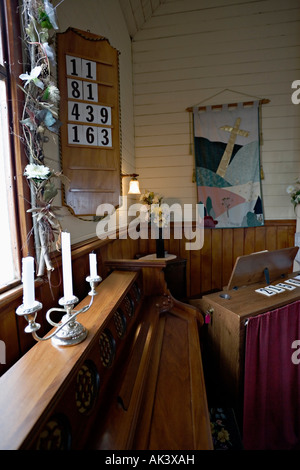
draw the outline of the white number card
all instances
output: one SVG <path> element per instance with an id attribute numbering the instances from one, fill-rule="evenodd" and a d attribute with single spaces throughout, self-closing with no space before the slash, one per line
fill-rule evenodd
<path id="1" fill-rule="evenodd" d="M 105 128 L 97 126 L 92 126 L 72 124 L 68 124 L 68 144 L 72 145 L 95 146 L 111 148 L 112 146 L 112 135 L 111 128 Z"/>
<path id="2" fill-rule="evenodd" d="M 67 75 L 70 76 L 75 77 L 92 80 L 96 81 L 96 68 L 97 70 L 96 62 L 67 55 L 66 56 L 66 63 Z"/>
<path id="3" fill-rule="evenodd" d="M 111 108 L 109 107 L 91 104 L 68 100 L 68 121 L 84 122 L 96 124 L 103 125 L 111 126 Z"/>
<path id="4" fill-rule="evenodd" d="M 99 105 L 99 84 L 96 82 L 97 78 L 97 62 L 69 55 L 66 55 L 67 86 L 68 106 L 68 144 L 86 146 L 112 147 L 112 128 L 102 126 L 112 126 L 112 108 L 108 106 Z"/>
<path id="5" fill-rule="evenodd" d="M 80 80 L 71 79 L 67 79 L 67 86 L 68 94 L 68 98 L 74 99 L 83 100 L 83 82 Z"/>

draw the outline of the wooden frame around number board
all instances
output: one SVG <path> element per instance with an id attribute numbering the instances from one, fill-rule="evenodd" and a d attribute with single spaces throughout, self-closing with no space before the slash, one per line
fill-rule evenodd
<path id="1" fill-rule="evenodd" d="M 106 38 L 70 27 L 66 32 L 57 34 L 57 47 L 58 85 L 60 92 L 60 119 L 62 123 L 60 131 L 60 149 L 63 174 L 69 179 L 70 183 L 63 191 L 63 204 L 69 207 L 73 214 L 77 216 L 88 215 L 103 215 L 105 211 L 100 210 L 101 204 L 110 204 L 118 208 L 121 188 L 119 96 L 119 84 L 118 51 L 110 45 Z"/>

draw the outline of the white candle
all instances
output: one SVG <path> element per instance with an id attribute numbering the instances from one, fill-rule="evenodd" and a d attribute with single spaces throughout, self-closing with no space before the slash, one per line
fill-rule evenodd
<path id="1" fill-rule="evenodd" d="M 23 302 L 24 308 L 31 308 L 35 302 L 35 298 L 34 275 L 34 257 L 27 257 L 22 259 L 22 271 L 23 293 Z"/>
<path id="2" fill-rule="evenodd" d="M 97 277 L 97 260 L 96 255 L 95 253 L 91 253 L 89 254 L 90 272 L 90 277 L 93 278 Z"/>
<path id="3" fill-rule="evenodd" d="M 70 234 L 67 232 L 61 232 L 62 258 L 63 279 L 64 295 L 64 300 L 66 301 L 70 300 L 74 297 L 73 294 L 72 272 L 71 259 L 71 245 Z"/>

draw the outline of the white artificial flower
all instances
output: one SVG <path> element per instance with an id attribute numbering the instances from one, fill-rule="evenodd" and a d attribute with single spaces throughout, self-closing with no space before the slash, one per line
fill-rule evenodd
<path id="1" fill-rule="evenodd" d="M 54 29 L 59 29 L 58 27 L 56 13 L 56 7 L 53 7 L 49 1 L 50 0 L 44 0 L 44 3 L 45 11 L 48 17 L 50 22 Z"/>
<path id="2" fill-rule="evenodd" d="M 28 73 L 22 74 L 19 77 L 19 78 L 26 81 L 24 86 L 26 87 L 30 82 L 34 82 L 36 86 L 37 86 L 42 89 L 44 88 L 44 85 L 42 81 L 38 79 L 39 74 L 40 75 L 42 68 L 41 66 L 35 66 L 31 71 L 29 75 Z"/>
<path id="3" fill-rule="evenodd" d="M 149 222 L 150 218 L 149 212 L 150 206 L 143 204 L 141 204 L 140 209 L 139 208 L 140 212 L 141 221 L 144 222 Z"/>
<path id="4" fill-rule="evenodd" d="M 59 90 L 56 86 L 51 84 L 48 88 L 49 90 L 49 99 L 54 103 L 58 103 L 60 99 L 60 94 Z"/>
<path id="5" fill-rule="evenodd" d="M 286 191 L 288 194 L 292 194 L 295 190 L 295 187 L 293 185 L 289 185 L 286 190 Z"/>
<path id="6" fill-rule="evenodd" d="M 168 225 L 170 213 L 164 205 L 163 209 L 162 207 L 157 205 L 153 205 L 152 207 L 151 205 L 151 213 L 152 219 L 155 225 L 159 227 L 164 227 Z"/>
<path id="7" fill-rule="evenodd" d="M 49 42 L 43 42 L 43 47 L 45 51 L 47 56 L 52 63 L 55 64 L 55 53 L 53 49 L 48 43 Z"/>
<path id="8" fill-rule="evenodd" d="M 32 163 L 33 164 L 28 164 L 25 168 L 24 174 L 27 178 L 32 179 L 41 179 L 43 180 L 48 178 L 50 173 L 50 169 L 47 167 L 43 165 L 34 164 Z"/>

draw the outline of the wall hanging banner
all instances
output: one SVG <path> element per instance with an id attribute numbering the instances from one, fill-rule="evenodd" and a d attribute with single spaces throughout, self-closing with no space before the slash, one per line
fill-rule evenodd
<path id="1" fill-rule="evenodd" d="M 198 203 L 203 203 L 205 207 L 205 214 L 204 223 L 206 227 L 226 228 L 251 227 L 263 225 L 264 221 L 262 203 L 260 174 L 259 131 L 259 101 L 255 101 L 251 107 L 246 106 L 239 102 L 235 107 L 224 105 L 215 109 L 208 106 L 204 112 L 195 107 L 193 111 L 194 121 L 194 137 L 196 172 L 196 178 L 198 197 Z"/>

